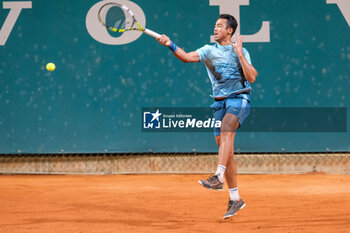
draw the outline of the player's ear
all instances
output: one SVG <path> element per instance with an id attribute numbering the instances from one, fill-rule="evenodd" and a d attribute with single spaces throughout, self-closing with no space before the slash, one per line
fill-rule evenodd
<path id="1" fill-rule="evenodd" d="M 234 28 L 228 28 L 228 32 L 231 36 L 232 35 L 233 29 Z"/>

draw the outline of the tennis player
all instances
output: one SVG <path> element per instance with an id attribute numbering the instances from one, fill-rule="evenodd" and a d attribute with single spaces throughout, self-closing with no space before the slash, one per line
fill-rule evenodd
<path id="1" fill-rule="evenodd" d="M 158 40 L 161 44 L 169 47 L 176 57 L 183 62 L 202 62 L 206 65 L 207 72 L 212 84 L 214 103 L 210 106 L 213 110 L 215 120 L 221 120 L 221 128 L 214 128 L 214 134 L 216 142 L 219 147 L 218 166 L 215 175 L 205 180 L 199 180 L 200 184 L 209 189 L 219 190 L 223 189 L 224 180 L 226 180 L 229 190 L 230 199 L 228 205 L 227 213 L 222 217 L 225 219 L 233 216 L 239 210 L 243 208 L 245 204 L 239 194 L 237 183 L 237 172 L 235 163 L 233 158 L 235 133 L 249 114 L 250 110 L 250 94 L 251 88 L 250 83 L 254 83 L 256 79 L 257 73 L 256 69 L 252 66 L 250 56 L 247 50 L 242 47 L 242 38 L 239 34 L 234 40 L 234 44 L 230 41 L 237 27 L 237 21 L 233 16 L 226 14 L 221 14 L 216 22 L 214 30 L 214 38 L 216 42 L 214 45 L 206 45 L 192 52 L 187 53 L 179 47 L 164 34 Z"/>

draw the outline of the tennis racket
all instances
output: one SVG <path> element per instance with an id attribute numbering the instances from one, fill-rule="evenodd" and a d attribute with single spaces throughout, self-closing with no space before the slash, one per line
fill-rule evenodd
<path id="1" fill-rule="evenodd" d="M 153 31 L 143 27 L 136 19 L 134 14 L 127 6 L 113 2 L 104 4 L 98 11 L 98 16 L 99 22 L 103 25 L 109 30 L 116 33 L 123 33 L 127 31 L 132 31 L 134 30 L 143 32 L 155 38 L 159 38 L 161 35 Z"/>

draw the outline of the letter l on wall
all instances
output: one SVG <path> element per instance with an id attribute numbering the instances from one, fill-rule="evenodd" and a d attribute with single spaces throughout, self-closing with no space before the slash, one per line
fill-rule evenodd
<path id="1" fill-rule="evenodd" d="M 219 13 L 222 14 L 230 14 L 234 16 L 237 20 L 238 22 L 238 27 L 236 31 L 236 33 L 242 34 L 240 32 L 240 6 L 243 5 L 249 5 L 249 0 L 209 0 L 211 6 L 216 5 L 220 6 L 219 7 Z M 254 34 L 250 35 L 242 35 L 244 43 L 245 42 L 270 42 L 270 22 L 268 21 L 262 21 L 262 26 L 258 32 Z M 211 42 L 215 42 L 213 35 L 212 35 L 210 39 Z"/>

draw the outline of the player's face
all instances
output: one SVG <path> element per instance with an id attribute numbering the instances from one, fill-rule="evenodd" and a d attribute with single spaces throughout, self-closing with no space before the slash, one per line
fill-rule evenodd
<path id="1" fill-rule="evenodd" d="M 226 23 L 227 23 L 227 19 L 221 19 L 221 18 L 216 21 L 216 22 L 214 30 L 214 37 L 215 41 L 219 42 L 227 39 L 228 36 L 231 37 L 232 29 L 233 28 L 227 28 Z"/>

